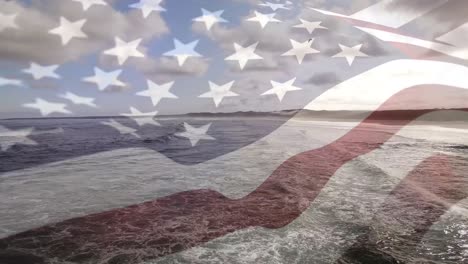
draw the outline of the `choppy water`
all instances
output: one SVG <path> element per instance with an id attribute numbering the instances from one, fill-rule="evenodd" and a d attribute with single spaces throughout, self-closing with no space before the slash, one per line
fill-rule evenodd
<path id="1" fill-rule="evenodd" d="M 468 131 L 459 124 L 442 127 L 422 121 L 404 129 L 379 148 L 347 163 L 336 172 L 319 195 L 299 217 L 287 226 L 277 229 L 253 227 L 237 231 L 184 251 L 154 259 L 143 260 L 145 264 L 156 263 L 461 263 L 468 262 L 468 199 L 462 198 L 468 191 L 468 147 Z M 200 164 L 182 165 L 172 161 L 154 149 L 193 159 L 193 150 L 183 141 L 173 136 L 174 131 L 179 131 L 182 120 L 165 120 L 166 128 L 157 135 L 147 135 L 157 147 L 145 148 L 147 143 L 128 148 L 123 141 L 136 139 L 111 136 L 96 129 L 93 120 L 64 120 L 30 121 L 27 125 L 42 129 L 62 128 L 75 130 L 74 138 L 51 143 L 47 148 L 37 150 L 38 155 L 53 156 L 65 148 L 73 152 L 85 148 L 82 155 L 0 174 L 0 237 L 5 237 L 43 225 L 85 215 L 135 204 L 183 191 L 198 189 L 209 189 L 217 191 L 231 198 L 241 198 L 253 191 L 284 161 L 295 154 L 325 145 L 346 133 L 353 124 L 344 122 L 324 122 L 292 120 L 270 135 L 266 132 L 283 122 L 272 119 L 225 119 L 209 134 L 216 138 L 231 137 L 231 142 L 246 142 L 241 150 L 228 153 Z M 436 153 L 460 157 L 454 168 L 457 178 L 424 178 L 425 174 L 435 173 L 444 163 L 421 163 Z M 129 256 L 139 252 L 113 253 L 99 259 L 69 260 L 65 262 L 49 259 L 49 263 L 136 263 Z M 399 191 L 397 196 L 391 194 L 415 167 L 422 173 Z M 18 155 L 1 158 L 22 162 L 22 148 L 18 147 Z M 387 134 L 388 126 L 372 126 L 368 128 Z M 197 119 L 194 124 L 204 124 L 215 120 Z M 8 121 L 11 126 L 24 121 Z M 0 243 L 0 255 L 5 246 Z"/>

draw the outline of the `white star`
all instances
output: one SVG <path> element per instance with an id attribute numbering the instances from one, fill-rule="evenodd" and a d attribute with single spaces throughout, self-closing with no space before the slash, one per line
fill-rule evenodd
<path id="1" fill-rule="evenodd" d="M 24 72 L 32 75 L 35 80 L 38 80 L 47 77 L 59 79 L 60 77 L 59 75 L 55 73 L 55 72 L 59 66 L 59 65 L 42 66 L 38 64 L 34 63 L 31 63 L 29 68 L 22 71 Z"/>
<path id="2" fill-rule="evenodd" d="M 140 136 L 136 133 L 137 131 L 136 129 L 123 125 L 119 123 L 113 119 L 109 120 L 111 121 L 105 121 L 101 122 L 101 124 L 109 126 L 117 130 L 121 134 L 130 134 L 138 138 L 140 138 Z"/>
<path id="3" fill-rule="evenodd" d="M 71 0 L 73 1 L 81 3 L 82 7 L 84 11 L 88 10 L 92 5 L 107 5 L 107 3 L 105 1 L 101 0 Z"/>
<path id="4" fill-rule="evenodd" d="M 137 3 L 136 3 L 129 5 L 129 7 L 139 9 L 142 11 L 144 19 L 145 18 L 146 18 L 154 11 L 166 11 L 165 9 L 160 6 L 162 0 L 141 0 Z"/>
<path id="5" fill-rule="evenodd" d="M 161 125 L 152 118 L 157 115 L 158 111 L 144 113 L 133 107 L 130 107 L 130 109 L 131 113 L 125 113 L 121 115 L 123 115 L 131 118 L 140 126 L 142 126 L 146 124 L 151 125 L 159 126 Z"/>
<path id="6" fill-rule="evenodd" d="M 160 85 L 148 80 L 147 82 L 148 88 L 147 90 L 141 91 L 137 93 L 137 95 L 142 96 L 150 97 L 154 106 L 155 106 L 159 103 L 161 99 L 166 98 L 178 98 L 178 97 L 170 92 L 169 91 L 172 87 L 174 83 L 173 81 L 171 82 L 165 83 Z"/>
<path id="7" fill-rule="evenodd" d="M 144 54 L 143 54 L 139 51 L 137 49 L 142 39 L 137 39 L 130 42 L 126 42 L 117 37 L 115 39 L 115 47 L 111 49 L 104 51 L 104 54 L 116 56 L 118 59 L 118 63 L 121 65 L 125 63 L 129 57 L 144 57 Z"/>
<path id="8" fill-rule="evenodd" d="M 94 102 L 95 99 L 93 98 L 83 97 L 70 92 L 68 92 L 59 96 L 61 97 L 68 100 L 77 105 L 86 105 L 92 107 L 97 108 L 97 106 Z"/>
<path id="9" fill-rule="evenodd" d="M 313 38 L 311 41 L 299 42 L 296 41 L 292 39 L 290 39 L 291 44 L 293 48 L 287 52 L 281 55 L 284 56 L 290 56 L 294 55 L 297 59 L 299 64 L 301 64 L 304 58 L 307 54 L 312 54 L 319 53 L 319 51 L 311 47 L 311 46 L 313 42 Z"/>
<path id="10" fill-rule="evenodd" d="M 208 30 L 210 30 L 215 23 L 224 23 L 229 22 L 220 16 L 223 14 L 224 10 L 214 11 L 216 12 L 211 12 L 207 10 L 202 8 L 201 10 L 202 10 L 203 15 L 199 17 L 193 19 L 193 21 L 200 22 L 204 22 L 207 29 Z"/>
<path id="11" fill-rule="evenodd" d="M 224 59 L 227 60 L 237 60 L 239 63 L 241 69 L 243 69 L 249 60 L 256 60 L 263 59 L 262 57 L 256 54 L 255 55 L 255 50 L 258 44 L 258 42 L 255 43 L 247 47 L 243 47 L 236 43 L 234 43 L 234 47 L 236 51 L 235 53 Z"/>
<path id="12" fill-rule="evenodd" d="M 184 122 L 184 127 L 186 131 L 180 133 L 176 133 L 177 136 L 183 137 L 189 139 L 190 142 L 193 147 L 197 145 L 197 143 L 201 140 L 214 140 L 216 139 L 211 136 L 207 135 L 207 132 L 211 125 L 211 123 L 208 124 L 197 128 L 188 124 Z"/>
<path id="13" fill-rule="evenodd" d="M 181 42 L 177 39 L 174 39 L 174 43 L 175 49 L 174 49 L 163 54 L 165 56 L 173 56 L 177 58 L 179 66 L 183 66 L 183 65 L 188 58 L 189 57 L 202 57 L 200 54 L 195 51 L 194 50 L 197 44 L 198 44 L 198 40 L 185 44 Z"/>
<path id="14" fill-rule="evenodd" d="M 368 55 L 360 51 L 361 47 L 362 49 L 362 44 L 357 45 L 353 47 L 348 47 L 341 44 L 339 44 L 340 47 L 342 51 L 339 53 L 333 56 L 333 58 L 340 57 L 345 57 L 349 65 L 351 66 L 356 57 L 367 57 Z"/>
<path id="15" fill-rule="evenodd" d="M 82 30 L 82 28 L 86 22 L 86 19 L 83 19 L 72 22 L 61 16 L 60 21 L 60 26 L 49 31 L 50 34 L 55 34 L 60 36 L 61 37 L 62 45 L 65 45 L 69 43 L 69 41 L 73 38 L 87 38 L 87 36 Z"/>
<path id="16" fill-rule="evenodd" d="M 309 34 L 311 34 L 313 33 L 315 29 L 327 29 L 327 28 L 320 25 L 322 23 L 321 21 L 315 22 L 311 22 L 306 20 L 300 19 L 301 23 L 292 27 L 297 28 L 303 28 L 307 30 Z"/>
<path id="17" fill-rule="evenodd" d="M 275 13 L 266 14 L 255 11 L 254 10 L 255 16 L 246 20 L 249 21 L 258 22 L 261 26 L 263 28 L 270 22 L 282 22 L 279 20 L 274 18 L 274 16 L 277 14 Z"/>
<path id="18" fill-rule="evenodd" d="M 27 136 L 31 135 L 33 128 L 28 128 L 15 130 L 11 130 L 1 125 L 0 126 L 0 146 L 2 151 L 6 151 L 11 147 L 17 144 L 30 145 L 37 145 L 37 142 L 34 141 L 28 138 Z"/>
<path id="19" fill-rule="evenodd" d="M 239 95 L 229 90 L 231 89 L 233 84 L 234 84 L 234 81 L 229 82 L 223 85 L 218 85 L 210 81 L 209 80 L 210 91 L 203 94 L 198 97 L 203 98 L 213 98 L 214 104 L 215 102 L 216 107 L 218 107 L 224 97 L 230 97 L 239 96 Z"/>
<path id="20" fill-rule="evenodd" d="M 271 81 L 273 88 L 263 93 L 262 95 L 265 95 L 276 94 L 278 98 L 281 102 L 287 92 L 292 91 L 302 90 L 301 88 L 293 86 L 294 81 L 295 83 L 296 78 L 294 78 L 284 83 L 274 82 L 276 81 Z"/>
<path id="21" fill-rule="evenodd" d="M 40 111 L 42 116 L 47 116 L 53 113 L 57 113 L 70 114 L 72 113 L 64 107 L 68 106 L 66 104 L 49 102 L 40 98 L 36 98 L 35 103 L 22 104 L 25 107 L 37 109 Z"/>
<path id="22" fill-rule="evenodd" d="M 0 86 L 5 86 L 9 85 L 16 86 L 22 86 L 23 84 L 21 80 L 13 79 L 4 78 L 0 77 Z"/>
<path id="23" fill-rule="evenodd" d="M 1 32 L 6 29 L 10 28 L 14 29 L 18 28 L 18 26 L 15 21 L 17 16 L 17 14 L 6 14 L 0 13 L 0 32 Z"/>
<path id="24" fill-rule="evenodd" d="M 289 10 L 289 8 L 285 7 L 285 4 L 275 3 L 267 2 L 265 2 L 258 5 L 267 7 L 271 8 L 274 12 L 275 11 L 279 9 L 282 9 Z"/>
<path id="25" fill-rule="evenodd" d="M 121 74 L 122 70 L 117 70 L 109 72 L 106 72 L 102 70 L 95 66 L 94 71 L 95 75 L 90 77 L 83 78 L 83 81 L 88 82 L 94 83 L 97 85 L 99 90 L 102 91 L 106 89 L 107 87 L 112 86 L 117 86 L 124 87 L 125 85 L 124 83 L 118 80 L 118 76 Z"/>

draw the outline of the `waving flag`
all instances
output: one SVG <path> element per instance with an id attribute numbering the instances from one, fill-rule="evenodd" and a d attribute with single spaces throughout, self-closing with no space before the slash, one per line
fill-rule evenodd
<path id="1" fill-rule="evenodd" d="M 466 199 L 468 195 L 467 150 L 468 68 L 466 2 L 454 0 L 407 1 L 393 0 L 371 1 L 216 1 L 27 0 L 0 2 L 0 54 L 1 58 L 0 159 L 0 263 L 417 263 L 422 262 L 459 263 L 468 260 L 468 229 Z"/>

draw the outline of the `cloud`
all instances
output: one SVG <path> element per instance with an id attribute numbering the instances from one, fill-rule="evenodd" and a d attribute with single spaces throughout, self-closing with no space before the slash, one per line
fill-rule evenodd
<path id="1" fill-rule="evenodd" d="M 311 36 L 306 30 L 293 28 L 293 26 L 300 23 L 299 19 L 305 19 L 311 21 L 319 21 L 323 16 L 312 10 L 305 8 L 298 8 L 298 13 L 293 16 L 281 16 L 282 12 L 277 12 L 277 18 L 281 20 L 281 23 L 270 23 L 263 29 L 256 23 L 246 21 L 246 19 L 252 17 L 253 11 L 248 15 L 242 18 L 240 24 L 235 27 L 231 27 L 221 24 L 215 24 L 211 30 L 207 31 L 205 27 L 199 23 L 193 23 L 192 28 L 195 33 L 205 35 L 221 47 L 226 56 L 234 53 L 233 42 L 245 46 L 258 42 L 256 53 L 264 58 L 264 60 L 249 61 L 247 67 L 242 71 L 268 71 L 293 72 L 297 66 L 291 58 L 280 56 L 285 52 L 291 49 L 290 38 L 299 41 L 305 41 L 311 38 L 315 39 L 313 46 L 319 50 L 320 54 L 316 56 L 306 56 L 306 62 L 321 56 L 332 56 L 340 51 L 338 44 L 339 43 L 351 46 L 363 44 L 363 52 L 371 56 L 383 56 L 388 55 L 390 51 L 380 42 L 374 38 L 352 27 L 349 23 L 335 19 L 326 18 L 324 25 L 330 30 L 316 30 Z M 238 64 L 227 62 L 230 70 L 236 72 L 240 71 Z M 312 2 L 316 4 L 327 4 L 323 1 L 307 1 L 308 5 Z M 365 3 L 369 5 L 368 1 L 363 1 L 361 5 Z"/>
<path id="2" fill-rule="evenodd" d="M 320 73 L 317 73 L 307 80 L 307 83 L 310 83 L 315 85 L 318 86 L 333 84 L 340 82 L 340 78 L 338 76 L 335 72 L 324 72 Z"/>
<path id="3" fill-rule="evenodd" d="M 206 36 L 220 48 L 223 56 L 227 57 L 235 52 L 233 43 L 237 43 L 245 47 L 254 43 L 259 42 L 255 53 L 263 57 L 263 60 L 250 60 L 242 71 L 236 61 L 226 61 L 227 68 L 224 74 L 224 78 L 237 80 L 236 84 L 237 90 L 242 96 L 232 101 L 229 110 L 240 109 L 251 109 L 265 111 L 281 108 L 300 108 L 315 96 L 321 89 L 316 88 L 327 88 L 341 81 L 340 77 L 332 71 L 349 71 L 349 66 L 343 61 L 330 58 L 341 51 L 338 45 L 340 43 L 349 46 L 364 44 L 362 51 L 372 56 L 386 56 L 389 51 L 378 41 L 366 34 L 354 28 L 347 22 L 326 17 L 315 11 L 304 7 L 304 5 L 320 5 L 324 8 L 330 5 L 330 1 L 304 1 L 296 4 L 301 7 L 284 12 L 279 10 L 275 17 L 283 22 L 279 23 L 270 23 L 263 29 L 256 23 L 245 20 L 253 16 L 253 11 L 244 17 L 240 18 L 240 23 L 236 26 L 221 24 L 215 24 L 209 32 L 201 23 L 193 23 L 192 28 L 194 33 Z M 278 103 L 274 96 L 259 96 L 271 88 L 270 80 L 281 82 L 289 80 L 297 76 L 296 85 L 305 90 L 295 93 L 290 93 L 284 102 Z M 289 40 L 306 41 L 311 38 L 316 38 L 311 47 L 320 50 L 320 54 L 307 55 L 303 63 L 299 64 L 294 56 L 280 56 L 292 48 Z M 300 19 L 311 21 L 323 21 L 322 25 L 329 29 L 316 29 L 311 36 L 305 29 L 293 28 L 294 25 L 300 24 Z M 339 5 L 344 8 L 349 8 L 349 2 Z M 360 6 L 369 5 L 369 1 L 362 1 Z M 342 75 L 345 80 L 353 73 Z M 339 67 L 342 63 L 344 68 Z M 238 105 L 233 105 L 234 101 Z"/>
<path id="4" fill-rule="evenodd" d="M 215 24 L 210 31 L 207 31 L 205 27 L 199 23 L 193 23 L 193 30 L 195 33 L 204 35 L 219 44 L 223 50 L 231 52 L 233 49 L 233 43 L 235 42 L 242 45 L 249 45 L 256 42 L 260 42 L 262 44 L 258 48 L 258 50 L 269 51 L 276 51 L 286 49 L 288 41 L 284 41 L 284 37 L 279 38 L 278 36 L 289 36 L 289 25 L 286 23 L 274 23 L 268 24 L 266 28 L 262 29 L 256 22 L 246 21 L 246 19 L 252 17 L 253 13 L 252 14 L 242 18 L 241 24 L 235 27 L 230 27 L 220 24 Z"/>
<path id="5" fill-rule="evenodd" d="M 107 6 L 96 5 L 84 12 L 76 2 L 60 0 L 34 0 L 29 6 L 15 2 L 1 2 L 0 6 L 3 13 L 18 13 L 16 21 L 20 28 L 13 30 L 5 30 L 0 33 L 0 58 L 16 62 L 28 62 L 32 61 L 44 64 L 62 64 L 100 51 L 104 49 L 112 47 L 116 36 L 126 39 L 142 38 L 148 40 L 169 32 L 168 28 L 161 16 L 154 12 L 145 20 L 137 9 L 124 14 L 114 10 L 111 5 Z M 47 33 L 59 25 L 61 15 L 71 21 L 87 18 L 87 20 L 83 28 L 84 33 L 89 36 L 85 39 L 73 39 L 67 46 L 62 46 L 59 36 Z"/>
<path id="6" fill-rule="evenodd" d="M 179 67 L 176 61 L 165 57 L 159 58 L 153 58 L 148 55 L 148 49 L 144 44 L 169 32 L 169 28 L 158 12 L 153 12 L 145 19 L 142 15 L 140 10 L 133 9 L 126 13 L 120 12 L 112 8 L 112 3 L 120 0 L 108 1 L 109 6 L 95 5 L 86 11 L 82 11 L 81 5 L 75 1 L 53 0 L 35 1 L 30 5 L 21 4 L 17 2 L 0 2 L 2 13 L 18 13 L 17 19 L 18 29 L 0 32 L 0 58 L 17 63 L 24 64 L 34 62 L 46 65 L 53 64 L 62 64 L 98 53 L 98 65 L 107 68 L 113 68 L 120 67 L 114 56 L 105 56 L 101 52 L 115 46 L 114 38 L 118 37 L 125 41 L 130 41 L 140 38 L 144 39 L 137 49 L 145 55 L 144 59 L 130 57 L 125 65 L 141 71 L 147 78 L 169 80 L 183 75 L 200 76 L 206 72 L 209 66 L 209 59 L 190 58 L 183 67 Z M 86 18 L 86 22 L 82 29 L 89 38 L 83 39 L 73 39 L 67 46 L 62 46 L 59 36 L 47 32 L 59 25 L 61 15 L 69 20 L 74 21 Z M 35 87 L 44 87 L 43 83 L 30 83 Z M 116 88 L 112 90 L 121 92 L 122 88 Z"/>
<path id="7" fill-rule="evenodd" d="M 181 76 L 201 76 L 206 73 L 208 69 L 210 64 L 210 60 L 206 58 L 189 58 L 182 67 L 178 65 L 177 59 L 173 58 L 162 57 L 157 59 L 147 58 L 132 65 L 139 70 L 144 74 L 146 78 L 159 81 L 169 81 Z"/>
<path id="8" fill-rule="evenodd" d="M 245 47 L 253 44 L 259 42 L 255 52 L 265 59 L 261 60 L 249 61 L 247 67 L 242 71 L 268 71 L 285 69 L 284 57 L 279 56 L 291 48 L 289 40 L 290 33 L 291 21 L 285 21 L 279 16 L 277 17 L 284 22 L 280 23 L 269 23 L 263 30 L 257 22 L 245 21 L 254 15 L 252 10 L 249 15 L 241 18 L 240 24 L 234 27 L 230 27 L 222 24 L 215 24 L 209 32 L 201 23 L 193 23 L 192 30 L 196 33 L 206 36 L 218 45 L 224 53 L 223 55 L 227 57 L 235 52 L 233 42 Z M 227 62 L 230 70 L 236 72 L 240 71 L 239 66 L 236 62 Z"/>

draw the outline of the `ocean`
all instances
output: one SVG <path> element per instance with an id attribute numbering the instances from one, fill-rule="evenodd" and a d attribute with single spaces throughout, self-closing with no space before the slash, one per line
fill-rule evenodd
<path id="1" fill-rule="evenodd" d="M 32 156 L 20 145 L 14 145 L 14 154 L 1 153 L 0 198 L 0 263 L 21 263 L 6 259 L 21 259 L 18 254 L 42 256 L 40 260 L 24 257 L 33 263 L 322 263 L 468 263 L 468 127 L 464 121 L 434 122 L 438 114 L 430 114 L 413 122 L 394 135 L 383 145 L 346 163 L 336 171 L 314 200 L 306 204 L 301 215 L 283 227 L 271 228 L 256 226 L 236 230 L 202 243 L 156 257 L 147 257 L 150 244 L 131 250 L 104 250 L 102 254 L 79 257 L 57 255 L 51 256 L 39 247 L 17 249 L 8 244 L 8 237 L 18 233 L 70 219 L 150 201 L 180 192 L 209 189 L 220 193 L 230 199 L 241 199 L 254 191 L 287 159 L 302 152 L 323 147 L 344 135 L 358 123 L 351 121 L 328 121 L 303 118 L 293 118 L 285 122 L 284 117 L 189 117 L 166 118 L 159 121 L 164 126 L 156 133 L 148 128 L 140 139 L 131 135 L 115 136 L 101 130 L 97 124 L 108 119 L 93 118 L 73 119 L 2 120 L 1 124 L 12 128 L 33 127 L 38 131 L 50 131 L 39 135 L 43 144 L 36 146 Z M 188 121 L 195 125 L 217 123 L 210 135 L 216 139 L 229 138 L 229 145 L 211 144 L 196 152 L 176 135 Z M 439 173 L 446 157 L 457 157 L 456 162 L 451 162 L 451 170 L 456 177 L 446 177 Z M 361 128 L 385 134 L 392 130 L 392 126 L 377 123 Z M 210 155 L 206 162 L 196 163 L 197 155 Z M 0 140 L 10 140 L 16 136 L 8 134 Z M 369 143 L 365 137 L 361 142 L 352 142 L 357 145 Z M 57 241 L 67 233 L 54 234 Z M 405 178 L 413 171 L 419 172 L 412 178 Z M 178 219 L 168 219 L 176 226 Z M 67 130 L 66 137 L 60 134 Z"/>

